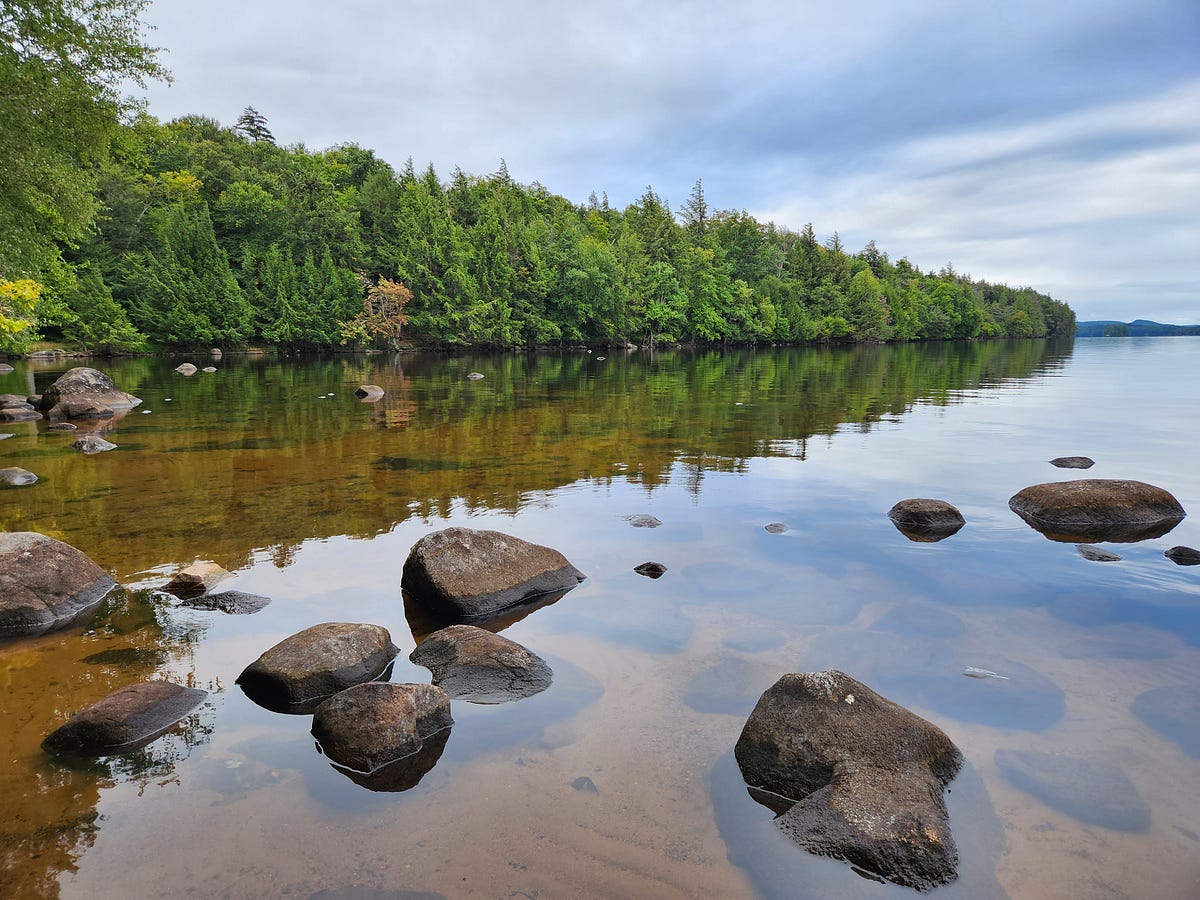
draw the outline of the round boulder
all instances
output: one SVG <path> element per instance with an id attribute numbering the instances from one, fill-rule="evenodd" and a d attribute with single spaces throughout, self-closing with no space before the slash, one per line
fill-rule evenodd
<path id="1" fill-rule="evenodd" d="M 945 501 L 936 499 L 915 498 L 898 501 L 888 512 L 888 516 L 899 531 L 914 542 L 938 542 L 956 533 L 965 525 L 965 519 L 957 508 Z"/>
<path id="2" fill-rule="evenodd" d="M 69 625 L 93 611 L 115 585 L 113 579 L 84 553 L 65 543 L 34 532 L 0 532 L 0 638 L 35 635 Z"/>
<path id="3" fill-rule="evenodd" d="M 392 644 L 388 630 L 373 624 L 325 623 L 308 628 L 283 640 L 265 652 L 239 675 L 236 682 L 253 701 L 273 711 L 297 713 L 311 712 L 324 699 L 350 687 L 374 680 L 386 672 L 399 649 Z"/>
<path id="4" fill-rule="evenodd" d="M 471 625 L 454 625 L 435 632 L 424 639 L 408 657 L 412 662 L 430 669 L 433 683 L 446 691 L 449 696 L 485 704 L 498 704 L 539 694 L 551 685 L 553 672 L 547 663 L 522 645 L 496 634 Z"/>
<path id="5" fill-rule="evenodd" d="M 957 851 L 949 826 L 943 791 L 962 765 L 962 755 L 943 731 L 838 670 L 785 675 L 763 694 L 747 721 L 735 747 L 735 756 L 749 787 L 775 795 L 773 802 L 790 807 L 775 822 L 782 833 L 811 852 L 844 860 L 899 884 L 924 890 L 953 881 L 957 876 Z"/>
<path id="6" fill-rule="evenodd" d="M 453 725 L 450 709 L 450 698 L 440 687 L 422 684 L 400 684 L 373 682 L 351 687 L 326 700 L 315 709 L 311 731 L 326 756 L 339 765 L 357 772 L 372 773 L 395 761 L 419 752 L 427 740 Z"/>
<path id="7" fill-rule="evenodd" d="M 38 481 L 38 475 L 19 467 L 7 467 L 5 468 L 0 468 L 0 485 L 4 485 L 12 487 L 25 486 L 33 484 Z"/>
<path id="8" fill-rule="evenodd" d="M 129 752 L 145 745 L 178 722 L 205 699 L 208 692 L 161 681 L 151 681 L 126 686 L 112 693 L 78 713 L 43 741 L 43 748 L 53 752 L 94 755 L 103 755 Z"/>
<path id="9" fill-rule="evenodd" d="M 86 367 L 77 367 L 71 369 L 58 378 L 41 396 L 40 404 L 49 419 L 76 418 L 97 418 L 113 416 L 113 410 L 133 408 L 142 402 L 139 398 L 118 389 L 108 375 L 98 370 Z"/>
<path id="10" fill-rule="evenodd" d="M 1187 515 L 1176 498 L 1163 488 L 1137 481 L 1109 479 L 1084 479 L 1072 481 L 1041 484 L 1025 488 L 1010 498 L 1009 507 L 1028 524 L 1052 540 L 1071 543 L 1132 542 L 1159 537 L 1173 529 Z"/>
<path id="11" fill-rule="evenodd" d="M 196 366 L 190 362 L 186 362 L 176 367 L 174 371 L 185 376 L 190 376 L 195 374 L 199 370 Z"/>
<path id="12" fill-rule="evenodd" d="M 536 596 L 572 589 L 585 578 L 559 551 L 495 531 L 452 527 L 425 536 L 414 545 L 403 567 L 402 588 L 436 615 L 455 620 L 484 618 Z"/>

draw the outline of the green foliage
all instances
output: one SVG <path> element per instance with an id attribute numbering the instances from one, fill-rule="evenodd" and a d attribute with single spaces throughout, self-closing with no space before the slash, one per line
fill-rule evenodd
<path id="1" fill-rule="evenodd" d="M 22 353 L 37 335 L 34 329 L 34 313 L 40 299 L 42 289 L 41 285 L 30 279 L 22 279 L 15 282 L 0 280 L 0 354 Z"/>
<path id="2" fill-rule="evenodd" d="M 133 107 L 121 93 L 125 82 L 166 77 L 156 60 L 157 51 L 143 43 L 142 27 L 137 18 L 149 0 L 7 0 L 0 8 L 0 149 L 5 174 L 0 180 L 0 277 L 41 276 L 57 257 L 61 246 L 78 240 L 97 212 L 95 167 L 104 160 L 121 115 Z"/>

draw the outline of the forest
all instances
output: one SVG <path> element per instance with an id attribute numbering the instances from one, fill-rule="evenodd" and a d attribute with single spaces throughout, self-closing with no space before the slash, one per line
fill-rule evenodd
<path id="1" fill-rule="evenodd" d="M 676 213 L 651 189 L 622 211 L 593 195 L 583 206 L 553 194 L 540 184 L 522 185 L 511 179 L 503 162 L 494 174 L 473 177 L 456 168 L 445 182 L 431 166 L 416 172 L 410 160 L 399 170 L 352 143 L 321 152 L 275 146 L 263 119 L 249 109 L 235 128 L 197 115 L 162 124 L 147 116 L 120 130 L 97 184 L 101 210 L 95 226 L 47 277 L 37 320 L 42 333 L 100 351 L 240 345 L 252 342 L 299 350 L 366 345 L 375 340 L 421 347 L 534 347 L 830 341 L 891 341 L 1050 336 L 1073 333 L 1074 315 L 1066 305 L 1034 290 L 975 281 L 947 267 L 925 273 L 904 258 L 894 261 L 872 243 L 852 254 L 835 234 L 820 242 L 809 224 L 796 233 L 738 211 L 709 211 L 700 181 Z M 364 301 L 404 330 L 384 336 L 364 311 Z M 393 311 L 378 311 L 391 287 Z"/>

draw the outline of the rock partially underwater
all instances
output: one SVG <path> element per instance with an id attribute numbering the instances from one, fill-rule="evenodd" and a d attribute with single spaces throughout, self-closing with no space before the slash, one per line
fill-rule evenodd
<path id="1" fill-rule="evenodd" d="M 1108 479 L 1083 479 L 1029 486 L 1009 499 L 1009 507 L 1028 524 L 1051 540 L 1070 543 L 1135 542 L 1159 537 L 1171 531 L 1187 514 L 1177 499 L 1163 488 L 1137 481 Z"/>
<path id="2" fill-rule="evenodd" d="M 379 678 L 386 672 L 398 651 L 386 629 L 378 625 L 347 623 L 325 623 L 313 626 L 283 640 L 265 652 L 239 675 L 237 682 L 251 700 L 272 711 L 303 714 L 313 711 L 321 701 L 348 688 Z"/>
<path id="3" fill-rule="evenodd" d="M 424 639 L 410 655 L 410 661 L 430 669 L 434 684 L 446 691 L 449 696 L 487 704 L 501 703 L 535 695 L 549 687 L 553 676 L 552 670 L 544 660 L 516 642 L 471 625 L 454 625 L 435 632 Z"/>
<path id="4" fill-rule="evenodd" d="M 36 635 L 72 624 L 92 612 L 116 584 L 113 579 L 84 553 L 65 543 L 34 532 L 0 532 L 0 638 Z"/>
<path id="5" fill-rule="evenodd" d="M 923 498 L 913 498 L 897 502 L 887 514 L 899 531 L 914 542 L 936 542 L 956 534 L 965 524 L 965 519 L 957 508 L 943 500 Z"/>
<path id="6" fill-rule="evenodd" d="M 180 721 L 207 697 L 207 692 L 162 681 L 149 681 L 125 686 L 79 712 L 44 740 L 43 748 L 51 752 L 87 755 L 102 755 L 126 753 L 144 746 Z"/>
<path id="7" fill-rule="evenodd" d="M 451 527 L 425 536 L 413 546 L 404 565 L 402 579 L 402 589 L 436 615 L 455 622 L 486 618 L 538 596 L 571 589 L 586 577 L 558 551 L 495 531 Z"/>
<path id="8" fill-rule="evenodd" d="M 956 879 L 957 851 L 949 826 L 943 791 L 962 765 L 961 753 L 941 730 L 838 670 L 785 675 L 762 695 L 746 723 L 734 751 L 746 783 L 773 809 L 787 809 L 775 822 L 784 834 L 810 852 L 841 859 L 893 882 L 925 891 Z"/>

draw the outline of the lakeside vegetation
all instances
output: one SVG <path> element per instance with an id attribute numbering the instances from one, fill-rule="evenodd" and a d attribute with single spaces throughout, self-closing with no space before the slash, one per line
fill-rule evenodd
<path id="1" fill-rule="evenodd" d="M 153 50 L 143 44 L 135 24 L 143 2 L 115 0 L 90 5 L 100 24 L 70 18 L 75 5 L 48 0 L 21 8 L 56 9 L 65 22 L 38 16 L 1 20 L 0 75 L 18 85 L 24 108 L 41 112 L 27 139 L 44 144 L 44 153 L 14 146 L 6 164 L 19 174 L 0 199 L 11 223 L 0 232 L 0 352 L 22 352 L 40 335 L 98 352 L 267 344 L 289 350 L 401 346 L 498 348 L 829 341 L 865 342 L 1072 335 L 1076 317 L 1067 305 L 1029 287 L 1015 288 L 975 280 L 947 265 L 934 273 L 890 256 L 872 242 L 856 253 L 846 249 L 837 233 L 821 241 L 810 224 L 798 231 L 759 221 L 744 211 L 710 209 L 700 180 L 677 210 L 651 188 L 622 210 L 594 194 L 583 205 L 512 178 L 504 165 L 484 176 L 392 165 L 353 143 L 323 151 L 277 146 L 265 117 L 248 107 L 233 127 L 199 115 L 164 123 L 132 110 L 115 91 L 120 78 L 163 77 Z M 69 133 L 45 123 L 73 111 L 76 129 Z M 86 26 L 58 34 L 70 20 Z"/>

